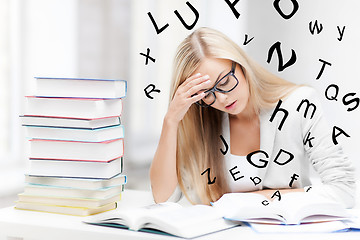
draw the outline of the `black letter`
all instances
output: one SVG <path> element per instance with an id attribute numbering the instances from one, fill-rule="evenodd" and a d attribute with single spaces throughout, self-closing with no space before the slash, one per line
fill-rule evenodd
<path id="1" fill-rule="evenodd" d="M 309 138 L 311 133 L 312 132 L 308 132 L 308 133 L 306 138 L 303 142 L 305 146 L 307 142 L 309 143 L 309 147 L 313 147 L 312 142 L 311 144 L 311 140 L 312 140 L 316 137 L 313 137 Z"/>
<path id="2" fill-rule="evenodd" d="M 255 186 L 261 183 L 262 180 L 258 177 L 257 176 L 255 177 L 250 177 L 251 181 L 253 182 Z"/>
<path id="3" fill-rule="evenodd" d="M 282 149 L 281 148 L 277 155 L 274 161 L 276 163 L 279 165 L 284 165 L 290 162 L 294 157 L 295 156 L 291 153 Z M 288 159 L 284 162 L 282 163 L 278 162 L 278 158 L 281 154 L 283 152 L 289 155 L 289 159 Z"/>
<path id="4" fill-rule="evenodd" d="M 341 37 L 337 38 L 340 42 L 341 41 L 344 33 L 345 27 L 345 25 L 342 30 L 343 31 L 341 31 L 339 26 L 337 26 L 338 31 L 339 31 L 340 36 Z"/>
<path id="5" fill-rule="evenodd" d="M 239 1 L 240 0 L 235 0 L 232 4 L 229 0 L 225 0 L 225 1 L 229 6 L 234 14 L 237 20 L 239 18 L 240 14 L 235 8 L 235 6 Z"/>
<path id="6" fill-rule="evenodd" d="M 177 10 L 174 11 L 174 12 L 184 26 L 187 30 L 191 30 L 196 24 L 199 18 L 199 14 L 197 10 L 188 2 L 185 3 L 190 7 L 190 8 L 195 15 L 195 19 L 193 23 L 190 25 L 186 24 L 186 23 L 180 14 L 179 14 Z"/>
<path id="7" fill-rule="evenodd" d="M 269 205 L 269 201 L 268 200 L 264 200 L 263 202 L 262 200 L 262 204 L 265 206 Z"/>
<path id="8" fill-rule="evenodd" d="M 283 100 L 279 100 L 279 101 L 269 121 L 271 122 L 275 119 L 274 118 L 278 111 L 280 111 L 284 113 L 284 116 L 278 128 L 278 129 L 280 132 L 285 121 L 288 116 L 289 113 L 288 112 L 286 109 L 280 108 L 282 101 Z"/>
<path id="9" fill-rule="evenodd" d="M 245 34 L 245 39 L 243 45 L 246 45 L 254 39 L 254 37 L 252 37 L 252 38 L 248 40 L 248 36 L 249 35 Z"/>
<path id="10" fill-rule="evenodd" d="M 157 33 L 158 34 L 159 34 L 169 26 L 168 22 L 166 25 L 164 25 L 160 30 L 158 27 L 151 13 L 149 12 L 147 13 L 150 18 L 151 21 L 154 26 Z"/>
<path id="11" fill-rule="evenodd" d="M 328 86 L 325 92 L 325 97 L 329 100 L 333 100 L 337 101 L 337 97 L 339 92 L 339 87 L 337 85 L 333 84 L 332 84 Z M 327 95 L 329 88 L 333 88 L 331 87 L 335 88 L 336 91 L 335 96 L 329 97 L 328 98 L 328 93 Z"/>
<path id="12" fill-rule="evenodd" d="M 333 127 L 332 139 L 334 144 L 337 145 L 338 143 L 337 139 L 336 139 L 339 135 L 343 134 L 347 137 L 350 137 L 350 135 L 349 135 L 344 131 L 340 128 L 336 126 Z M 337 130 L 341 133 L 336 134 L 335 135 L 335 130 Z"/>
<path id="13" fill-rule="evenodd" d="M 321 76 L 324 70 L 326 64 L 327 65 L 331 66 L 331 63 L 324 61 L 326 60 L 319 59 L 319 61 L 323 63 L 323 64 L 319 73 L 317 77 L 316 78 L 317 81 Z"/>
<path id="14" fill-rule="evenodd" d="M 248 162 L 252 165 L 258 168 L 265 168 L 267 166 L 268 162 L 268 161 L 261 159 L 259 159 L 259 161 L 264 163 L 264 164 L 260 166 L 253 163 L 251 159 L 252 155 L 256 154 L 257 153 L 261 153 L 265 154 L 266 158 L 269 158 L 268 154 L 264 151 L 260 150 L 256 150 L 258 151 L 255 151 L 251 153 L 249 153 L 246 157 Z"/>
<path id="15" fill-rule="evenodd" d="M 297 180 L 297 176 L 298 177 L 300 176 L 298 175 L 295 173 L 294 173 L 291 178 L 291 180 L 289 184 L 289 187 L 292 187 L 294 180 Z"/>
<path id="16" fill-rule="evenodd" d="M 275 0 L 273 4 L 278 13 L 285 19 L 289 19 L 296 13 L 299 8 L 299 5 L 297 1 L 295 0 L 291 0 L 291 3 L 292 1 L 294 7 L 292 12 L 288 15 L 285 15 L 280 8 L 279 4 L 280 0 Z"/>
<path id="17" fill-rule="evenodd" d="M 228 145 L 222 135 L 220 135 L 220 137 L 225 146 L 225 150 L 220 149 L 220 150 L 223 155 L 227 155 L 226 154 L 229 148 Z"/>
<path id="18" fill-rule="evenodd" d="M 303 99 L 296 110 L 299 112 L 301 107 L 303 103 L 306 103 L 307 104 L 306 107 L 304 114 L 304 118 L 308 117 L 307 116 L 307 113 L 309 109 L 310 106 L 314 107 L 313 108 L 312 114 L 310 118 L 311 119 L 312 119 L 315 113 L 316 109 L 316 105 L 312 103 L 308 102 L 310 101 L 306 99 Z"/>
<path id="19" fill-rule="evenodd" d="M 358 98 L 354 98 L 348 101 L 346 101 L 346 98 L 349 96 L 353 96 L 357 94 L 355 93 L 350 93 L 346 94 L 343 98 L 343 100 L 342 100 L 344 105 L 348 105 L 352 103 L 353 102 L 355 102 L 356 106 L 352 107 L 353 108 L 348 108 L 347 111 L 350 111 L 348 112 L 355 110 L 359 105 L 359 103 L 360 99 Z"/>
<path id="20" fill-rule="evenodd" d="M 283 59 L 281 49 L 280 47 L 281 43 L 279 42 L 277 42 L 271 46 L 269 50 L 267 59 L 267 63 L 270 63 L 270 61 L 272 57 L 274 51 L 276 50 L 278 57 L 279 61 L 278 70 L 279 72 L 292 65 L 295 63 L 297 58 L 296 55 L 295 51 L 292 49 L 291 48 L 292 53 L 291 57 L 286 64 L 283 64 Z"/>
<path id="21" fill-rule="evenodd" d="M 155 85 L 151 84 L 149 84 L 144 90 L 145 94 L 148 98 L 153 99 L 152 95 L 151 97 L 150 94 L 152 92 L 156 92 L 160 93 L 160 90 L 156 89 L 155 90 Z M 149 90 L 148 92 L 148 88 L 152 88 Z"/>
<path id="22" fill-rule="evenodd" d="M 319 34 L 323 29 L 323 27 L 321 23 L 320 22 L 320 26 L 319 28 L 317 20 L 315 20 L 315 24 L 316 25 L 312 26 L 312 22 L 313 21 L 309 22 L 309 29 L 312 35 L 314 35 L 315 29 L 317 30 L 317 34 Z"/>
<path id="23" fill-rule="evenodd" d="M 278 190 L 272 195 L 271 199 L 275 197 L 276 195 L 278 197 L 278 201 L 282 200 L 281 199 L 281 195 L 279 190 Z"/>
<path id="24" fill-rule="evenodd" d="M 150 50 L 151 49 L 147 48 L 147 53 L 146 54 L 142 53 L 139 54 L 146 57 L 145 65 L 149 64 L 148 63 L 148 59 L 149 59 L 155 63 L 155 59 L 151 57 L 150 58 L 149 52 L 150 54 Z"/>
<path id="25" fill-rule="evenodd" d="M 231 169 L 229 171 L 232 176 L 234 180 L 235 181 L 236 181 L 244 177 L 245 176 L 241 176 L 237 178 L 235 178 L 235 175 L 240 173 L 240 171 L 238 171 L 234 173 L 232 171 L 238 167 L 236 166 Z"/>
<path id="26" fill-rule="evenodd" d="M 209 185 L 215 183 L 216 176 L 213 180 L 212 182 L 210 179 L 210 168 L 209 168 L 207 169 L 202 173 L 200 174 L 202 175 L 206 172 L 208 172 L 208 176 L 207 174 L 208 178 L 208 183 Z"/>

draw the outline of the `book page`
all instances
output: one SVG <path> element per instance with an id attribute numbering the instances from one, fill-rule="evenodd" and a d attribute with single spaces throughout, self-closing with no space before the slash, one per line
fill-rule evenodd
<path id="1" fill-rule="evenodd" d="M 118 209 L 115 211 L 109 212 L 89 219 L 86 223 L 91 223 L 105 225 L 110 225 L 114 226 L 117 225 L 121 225 L 126 226 L 133 230 L 137 230 L 141 228 L 141 226 L 145 224 L 144 220 L 145 220 L 147 216 L 155 216 L 160 213 L 164 211 L 170 211 L 175 209 L 182 208 L 180 204 L 169 202 L 154 204 L 136 208 L 124 210 L 122 209 Z"/>
<path id="2" fill-rule="evenodd" d="M 295 193 L 289 193 L 282 195 L 281 201 L 276 201 L 272 202 L 273 207 L 278 209 L 279 214 L 283 216 L 286 220 L 286 224 L 298 224 L 302 222 L 316 222 L 333 220 L 337 220 L 344 219 L 350 216 L 340 204 L 316 194 L 298 192 Z"/>
<path id="3" fill-rule="evenodd" d="M 224 218 L 230 220 L 242 221 L 259 222 L 280 223 L 284 221 L 283 217 L 277 214 L 277 208 L 272 207 L 272 203 L 264 196 L 260 194 L 252 193 L 228 193 L 230 194 L 225 194 L 217 201 L 212 204 L 219 212 L 223 214 Z"/>
<path id="4" fill-rule="evenodd" d="M 234 223 L 225 221 L 220 213 L 210 206 L 204 205 L 192 205 L 194 206 L 184 207 L 180 209 L 176 209 L 169 211 L 163 211 L 158 214 L 144 217 L 143 222 L 148 222 L 142 227 L 145 228 L 156 229 L 170 234 L 187 238 L 190 238 L 198 236 L 217 231 L 238 225 L 238 223 Z"/>

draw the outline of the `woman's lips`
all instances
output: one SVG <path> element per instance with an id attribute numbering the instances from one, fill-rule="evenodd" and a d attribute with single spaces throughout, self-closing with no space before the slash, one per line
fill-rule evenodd
<path id="1" fill-rule="evenodd" d="M 237 101 L 234 101 L 234 102 L 226 106 L 225 108 L 229 110 L 230 109 L 234 108 L 236 104 Z"/>

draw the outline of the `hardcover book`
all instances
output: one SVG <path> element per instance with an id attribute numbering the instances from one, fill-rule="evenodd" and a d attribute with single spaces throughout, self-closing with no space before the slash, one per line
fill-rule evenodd
<path id="1" fill-rule="evenodd" d="M 124 143 L 123 139 L 116 139 L 107 141 L 97 142 L 73 141 L 54 140 L 34 139 L 30 139 L 30 159 L 41 159 L 64 160 L 93 161 L 102 162 L 108 162 L 118 158 L 122 157 L 124 152 Z"/>
<path id="2" fill-rule="evenodd" d="M 107 141 L 117 139 L 124 138 L 124 128 L 121 124 L 117 126 L 103 127 L 94 129 L 76 128 L 51 127 L 41 126 L 26 126 L 27 131 L 27 135 L 29 138 L 38 139 L 58 140 L 69 141 L 97 142 Z"/>
<path id="3" fill-rule="evenodd" d="M 53 127 L 74 128 L 95 129 L 104 127 L 121 125 L 120 117 L 116 116 L 115 117 L 93 118 L 71 118 L 51 117 L 43 116 L 25 115 L 20 116 L 23 127 L 24 126 L 42 126 Z"/>
<path id="4" fill-rule="evenodd" d="M 75 118 L 82 118 L 89 119 L 111 117 L 120 116 L 122 112 L 122 99 L 100 99 L 78 98 L 66 98 L 44 97 L 27 96 L 26 98 L 25 115 L 45 116 L 50 117 Z"/>
<path id="5" fill-rule="evenodd" d="M 63 177 L 83 178 L 87 178 L 102 179 L 111 178 L 121 173 L 123 169 L 123 158 L 118 158 L 107 162 L 96 161 L 70 160 L 65 160 L 31 159 L 29 169 L 27 174 L 31 176 L 40 176 Z"/>
<path id="6" fill-rule="evenodd" d="M 122 98 L 126 96 L 127 88 L 127 82 L 123 80 L 107 79 L 99 79 L 77 78 L 58 78 L 36 77 L 36 96 L 57 97 L 67 97 L 90 98 Z"/>
<path id="7" fill-rule="evenodd" d="M 81 178 L 77 176 L 75 177 L 59 177 L 41 176 L 37 176 L 25 175 L 25 183 L 39 185 L 61 186 L 64 187 L 85 188 L 88 189 L 96 189 L 114 186 L 119 185 L 123 185 L 127 183 L 127 175 L 119 174 L 115 176 L 110 178 L 100 178 L 96 179 L 92 178 Z"/>

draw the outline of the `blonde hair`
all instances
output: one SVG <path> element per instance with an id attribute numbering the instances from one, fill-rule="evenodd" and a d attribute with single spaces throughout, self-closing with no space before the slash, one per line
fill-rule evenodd
<path id="1" fill-rule="evenodd" d="M 178 183 L 182 191 L 190 202 L 195 203 L 199 203 L 208 204 L 213 201 L 215 201 L 225 193 L 229 191 L 225 176 L 220 137 L 222 133 L 222 112 L 210 107 L 203 108 L 193 104 L 185 115 L 178 128 L 176 162 Z M 245 78 L 248 83 L 250 96 L 248 104 L 252 107 L 255 113 L 259 114 L 261 109 L 266 109 L 272 107 L 277 103 L 279 99 L 284 97 L 292 91 L 297 85 L 279 78 L 251 60 L 239 46 L 226 36 L 220 32 L 209 28 L 199 28 L 182 41 L 178 48 L 174 61 L 172 81 L 170 95 L 170 101 L 172 100 L 178 87 L 189 77 L 194 74 L 194 72 L 199 66 L 203 58 L 210 58 L 227 59 L 239 64 L 243 70 Z M 208 183 L 208 179 L 207 174 L 210 174 L 211 178 L 217 177 L 214 184 Z M 210 168 L 210 173 L 203 172 Z"/>

